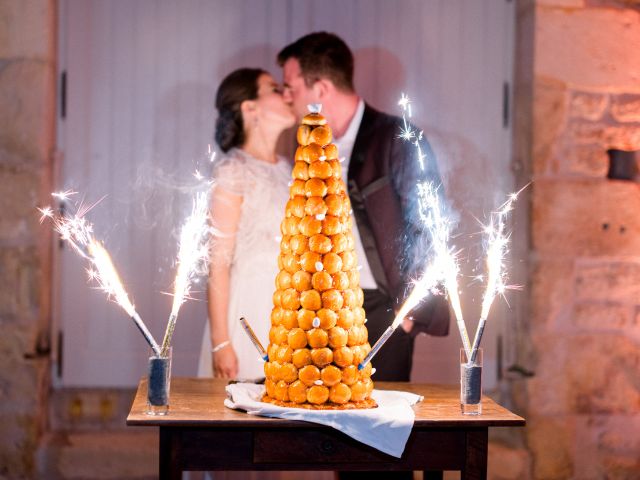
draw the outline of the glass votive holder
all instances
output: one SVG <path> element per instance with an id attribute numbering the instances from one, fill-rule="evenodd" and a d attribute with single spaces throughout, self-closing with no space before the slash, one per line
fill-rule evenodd
<path id="1" fill-rule="evenodd" d="M 473 363 L 469 363 L 464 349 L 460 349 L 460 401 L 462 414 L 469 415 L 480 415 L 482 411 L 481 396 L 482 398 L 482 373 L 483 351 L 480 347 Z"/>
<path id="2" fill-rule="evenodd" d="M 152 350 L 148 363 L 148 381 L 147 412 L 148 415 L 167 415 L 169 410 L 170 386 L 171 372 L 172 346 L 167 349 L 166 355 L 162 356 L 158 356 Z"/>

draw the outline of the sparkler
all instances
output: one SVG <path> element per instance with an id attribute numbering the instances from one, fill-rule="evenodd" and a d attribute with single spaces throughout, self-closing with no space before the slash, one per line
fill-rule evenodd
<path id="1" fill-rule="evenodd" d="M 431 182 L 421 182 L 418 186 L 418 197 L 419 213 L 423 224 L 430 234 L 432 242 L 433 259 L 427 265 L 421 279 L 414 283 L 414 287 L 395 317 L 392 323 L 374 345 L 369 353 L 358 366 L 360 370 L 370 361 L 402 322 L 409 312 L 414 308 L 428 295 L 433 292 L 439 282 L 443 282 L 456 317 L 458 327 L 466 354 L 470 355 L 471 347 L 461 308 L 457 282 L 458 266 L 455 254 L 448 246 L 448 242 L 452 226 L 450 219 L 443 214 L 437 190 Z M 402 119 L 403 123 L 399 137 L 412 143 L 415 148 L 421 170 L 425 171 L 425 155 L 421 146 L 423 132 L 414 130 L 408 119 L 411 115 L 411 103 L 409 97 L 403 93 L 398 104 L 402 109 Z"/>
<path id="2" fill-rule="evenodd" d="M 264 361 L 268 361 L 268 357 L 267 353 L 252 329 L 245 318 L 241 317 L 239 321 L 255 347 L 257 349 L 260 356 Z"/>
<path id="3" fill-rule="evenodd" d="M 192 212 L 183 225 L 180 235 L 177 262 L 178 267 L 174 285 L 173 303 L 162 345 L 162 353 L 166 352 L 169 347 L 177 319 L 180 307 L 189 296 L 191 283 L 194 277 L 206 269 L 209 257 L 208 240 L 209 227 L 207 223 L 209 192 L 201 192 L 196 194 L 193 204 Z"/>
<path id="4" fill-rule="evenodd" d="M 473 364 L 476 358 L 479 346 L 492 303 L 495 298 L 498 294 L 503 294 L 506 288 L 505 283 L 504 258 L 509 242 L 509 235 L 505 233 L 506 220 L 509 213 L 513 209 L 513 205 L 519 194 L 529 185 L 526 185 L 517 192 L 510 194 L 506 202 L 504 202 L 496 212 L 492 213 L 489 224 L 485 228 L 485 233 L 488 237 L 487 244 L 487 285 L 483 299 L 480 320 L 476 332 L 471 353 L 468 356 L 469 364 Z"/>
<path id="5" fill-rule="evenodd" d="M 418 185 L 420 212 L 421 218 L 431 237 L 434 258 L 433 263 L 434 274 L 437 280 L 442 280 L 452 307 L 463 345 L 468 359 L 471 352 L 471 346 L 463 316 L 458 289 L 457 277 L 459 270 L 456 256 L 448 244 L 452 226 L 450 219 L 443 214 L 437 190 L 429 181 Z"/>
<path id="6" fill-rule="evenodd" d="M 419 280 L 414 283 L 414 287 L 395 317 L 392 323 L 383 333 L 365 357 L 358 366 L 358 370 L 362 370 L 372 359 L 391 336 L 409 312 L 423 300 L 435 287 L 437 283 L 437 279 L 434 274 L 434 270 L 429 266 L 424 274 Z"/>
<path id="7" fill-rule="evenodd" d="M 510 194 L 508 199 L 491 217 L 490 222 L 485 231 L 488 237 L 487 260 L 488 277 L 486 290 L 483 299 L 479 325 L 472 346 L 470 342 L 461 306 L 457 280 L 459 269 L 456 253 L 448 246 L 452 227 L 451 219 L 444 215 L 437 189 L 431 182 L 420 182 L 418 186 L 418 202 L 420 219 L 431 236 L 432 259 L 428 262 L 422 278 L 414 283 L 413 289 L 396 315 L 392 323 L 374 345 L 368 354 L 358 366 L 359 371 L 372 359 L 412 309 L 416 307 L 427 295 L 434 292 L 438 283 L 442 282 L 452 307 L 467 359 L 471 365 L 475 360 L 491 305 L 495 297 L 505 292 L 503 261 L 507 249 L 509 238 L 505 231 L 506 218 L 521 191 Z M 409 97 L 402 93 L 399 103 L 403 111 L 400 138 L 410 142 L 415 146 L 421 170 L 425 168 L 425 156 L 421 146 L 423 132 L 414 130 L 407 118 L 411 116 L 411 103 Z"/>
<path id="8" fill-rule="evenodd" d="M 87 270 L 90 280 L 94 280 L 103 291 L 119 305 L 123 308 L 133 321 L 156 355 L 160 355 L 160 348 L 135 309 L 126 292 L 119 277 L 116 269 L 107 251 L 101 243 L 94 238 L 93 231 L 93 225 L 86 220 L 85 215 L 100 201 L 88 206 L 80 204 L 76 213 L 70 216 L 62 216 L 55 214 L 50 207 L 39 208 L 41 215 L 41 224 L 47 217 L 53 222 L 54 228 L 69 245 L 81 256 L 89 261 L 92 265 Z M 56 198 L 65 199 L 77 192 L 68 191 L 51 194 Z"/>

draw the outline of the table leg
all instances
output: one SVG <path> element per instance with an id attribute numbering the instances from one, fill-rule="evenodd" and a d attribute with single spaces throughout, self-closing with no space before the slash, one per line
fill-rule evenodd
<path id="1" fill-rule="evenodd" d="M 182 473 L 179 461 L 179 452 L 180 448 L 178 440 L 176 436 L 181 434 L 174 431 L 170 428 L 166 428 L 160 427 L 159 466 L 159 480 L 181 480 Z"/>
<path id="2" fill-rule="evenodd" d="M 480 428 L 469 430 L 466 435 L 466 441 L 465 464 L 460 475 L 462 480 L 486 480 L 487 476 L 488 435 L 488 428 Z"/>
<path id="3" fill-rule="evenodd" d="M 426 480 L 443 480 L 443 471 L 424 471 L 423 474 L 423 479 Z"/>

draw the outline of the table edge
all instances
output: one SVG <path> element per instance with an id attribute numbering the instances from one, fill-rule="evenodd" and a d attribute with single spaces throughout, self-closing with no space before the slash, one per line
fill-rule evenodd
<path id="1" fill-rule="evenodd" d="M 174 419 L 169 416 L 153 416 L 143 417 L 140 411 L 132 412 L 139 396 L 145 397 L 141 390 L 143 385 L 146 381 L 146 377 L 142 377 L 132 401 L 126 420 L 126 426 L 132 426 L 201 428 L 278 428 L 282 427 L 291 428 L 331 428 L 315 423 L 286 419 L 263 417 L 257 417 L 249 415 L 242 411 L 236 411 L 242 415 L 237 418 L 213 419 Z M 483 418 L 483 414 L 476 416 L 468 416 L 452 419 L 433 419 L 425 418 L 415 419 L 413 428 L 459 428 L 520 427 L 526 426 L 526 419 L 512 412 L 498 403 L 489 396 L 483 395 L 483 403 L 487 400 L 510 413 L 510 419 Z M 386 386 L 392 383 L 395 387 L 399 383 L 414 386 L 418 385 L 427 386 L 436 384 L 401 382 L 378 382 Z M 194 377 L 177 377 L 181 379 L 190 379 Z M 451 387 L 451 385 L 441 385 L 440 386 Z"/>

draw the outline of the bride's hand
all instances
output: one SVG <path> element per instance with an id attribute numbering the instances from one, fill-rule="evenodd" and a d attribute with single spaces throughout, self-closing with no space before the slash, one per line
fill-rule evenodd
<path id="1" fill-rule="evenodd" d="M 224 348 L 212 354 L 212 365 L 214 378 L 227 378 L 232 379 L 236 377 L 238 372 L 238 360 L 233 347 L 229 344 Z"/>

